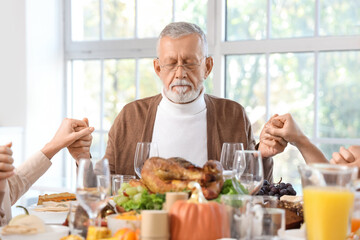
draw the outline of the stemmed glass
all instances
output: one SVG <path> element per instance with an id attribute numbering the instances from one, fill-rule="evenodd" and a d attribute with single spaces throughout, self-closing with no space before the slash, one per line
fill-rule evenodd
<path id="1" fill-rule="evenodd" d="M 77 180 L 77 186 L 76 193 L 77 199 L 79 203 L 84 209 L 88 213 L 90 221 L 90 225 L 94 226 L 96 218 L 101 209 L 106 206 L 111 185 L 110 182 L 110 174 L 109 163 L 107 159 L 96 160 L 94 159 L 81 159 L 79 162 Z"/>
<path id="2" fill-rule="evenodd" d="M 247 190 L 250 195 L 255 195 L 260 189 L 262 185 L 264 176 L 262 159 L 260 151 L 250 150 L 245 150 L 243 151 L 237 151 L 235 155 L 233 167 L 233 176 L 232 180 L 235 188 L 239 193 L 244 193 L 242 186 Z"/>
<path id="3" fill-rule="evenodd" d="M 236 151 L 240 150 L 244 150 L 243 143 L 223 143 L 221 154 L 220 161 L 223 167 L 224 171 L 223 176 L 224 174 L 225 178 L 231 178 L 233 167 L 234 160 Z"/>
<path id="4" fill-rule="evenodd" d="M 141 171 L 143 167 L 145 160 L 146 160 L 152 157 L 158 157 L 159 155 L 158 151 L 158 147 L 156 143 L 154 142 L 138 142 L 136 148 L 136 150 L 134 160 L 134 168 L 135 172 L 140 179 L 141 177 Z"/>

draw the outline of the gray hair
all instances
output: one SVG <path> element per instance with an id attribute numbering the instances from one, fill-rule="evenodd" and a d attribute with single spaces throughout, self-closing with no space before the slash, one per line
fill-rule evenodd
<path id="1" fill-rule="evenodd" d="M 169 24 L 163 29 L 158 38 L 157 45 L 157 53 L 159 56 L 159 47 L 160 41 L 163 37 L 167 36 L 172 38 L 175 39 L 180 38 L 180 37 L 192 34 L 198 34 L 201 39 L 203 47 L 203 52 L 205 57 L 209 56 L 208 55 L 208 46 L 206 36 L 199 26 L 195 24 L 186 22 L 174 22 Z"/>

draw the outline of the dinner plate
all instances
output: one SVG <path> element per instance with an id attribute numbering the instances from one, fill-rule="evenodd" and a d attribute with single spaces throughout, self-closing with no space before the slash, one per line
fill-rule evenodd
<path id="1" fill-rule="evenodd" d="M 289 229 L 291 230 L 279 231 L 278 234 L 281 239 L 288 240 L 306 240 L 306 238 L 305 229 Z"/>
<path id="2" fill-rule="evenodd" d="M 45 232 L 43 233 L 34 234 L 26 235 L 0 235 L 2 240 L 20 240 L 18 239 L 25 240 L 42 240 L 59 239 L 63 237 L 68 235 L 68 231 L 69 231 L 68 227 L 59 225 L 45 225 Z M 1 232 L 2 228 L 0 228 Z"/>
<path id="3" fill-rule="evenodd" d="M 40 205 L 36 205 L 38 206 L 30 206 L 28 209 L 30 214 L 33 215 L 37 216 L 44 221 L 45 224 L 60 224 L 64 223 L 68 213 L 68 208 L 67 211 L 51 212 L 53 211 L 36 211 L 44 208 L 44 206 Z"/>

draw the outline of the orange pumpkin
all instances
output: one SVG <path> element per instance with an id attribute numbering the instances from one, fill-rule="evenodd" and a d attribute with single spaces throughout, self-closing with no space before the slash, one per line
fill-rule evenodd
<path id="1" fill-rule="evenodd" d="M 197 182 L 198 187 L 193 192 L 192 196 L 189 201 L 176 201 L 172 206 L 170 210 L 171 240 L 214 240 L 227 237 L 230 237 L 230 228 L 225 206 L 222 205 L 216 202 L 207 202 L 202 194 L 200 185 Z"/>

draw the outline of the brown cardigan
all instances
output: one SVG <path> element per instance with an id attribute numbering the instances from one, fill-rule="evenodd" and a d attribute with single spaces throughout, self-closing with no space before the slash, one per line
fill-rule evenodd
<path id="1" fill-rule="evenodd" d="M 161 94 L 142 99 L 127 104 L 117 116 L 109 132 L 109 135 L 105 157 L 109 159 L 111 173 L 135 175 L 133 162 L 137 142 L 151 142 L 156 114 L 157 108 L 162 98 Z M 253 135 L 250 122 L 242 106 L 238 103 L 227 99 L 219 98 L 205 94 L 204 96 L 207 109 L 207 137 L 208 159 L 220 160 L 221 149 L 224 142 L 242 142 L 245 149 L 256 149 L 256 144 Z M 264 178 L 272 181 L 273 162 L 272 158 L 263 158 L 264 170 Z"/>

